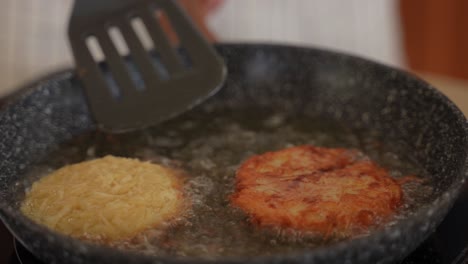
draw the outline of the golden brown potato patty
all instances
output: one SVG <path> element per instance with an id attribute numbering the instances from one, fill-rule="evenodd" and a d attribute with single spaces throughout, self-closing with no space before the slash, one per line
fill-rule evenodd
<path id="1" fill-rule="evenodd" d="M 231 198 L 233 204 L 242 209 L 250 216 L 252 221 L 260 226 L 290 228 L 301 231 L 308 231 L 326 236 L 332 235 L 347 236 L 359 233 L 392 215 L 401 202 L 402 192 L 400 185 L 389 176 L 388 172 L 356 151 L 338 148 L 328 148 L 309 146 L 298 146 L 254 156 L 245 161 L 237 171 L 236 180 L 236 191 Z"/>
<path id="2" fill-rule="evenodd" d="M 181 182 L 177 171 L 154 164 L 133 159 L 107 156 L 106 157 L 66 166 L 42 178 L 33 184 L 21 206 L 21 211 L 35 221 L 52 229 L 71 236 L 96 241 L 109 242 L 129 238 L 146 229 L 159 226 L 166 221 L 181 213 L 184 202 Z"/>

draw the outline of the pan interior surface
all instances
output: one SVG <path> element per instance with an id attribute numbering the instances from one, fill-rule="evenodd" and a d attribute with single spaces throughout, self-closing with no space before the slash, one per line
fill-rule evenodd
<path id="1" fill-rule="evenodd" d="M 128 241 L 112 243 L 118 248 L 157 256 L 196 257 L 214 259 L 222 257 L 268 255 L 292 253 L 333 244 L 346 238 L 335 234 L 325 238 L 320 234 L 313 234 L 279 228 L 262 228 L 251 223 L 245 213 L 231 205 L 230 197 L 235 190 L 235 172 L 241 162 L 254 155 L 286 148 L 291 146 L 306 145 L 358 149 L 365 153 L 382 166 L 389 169 L 390 173 L 396 180 L 408 175 L 417 175 L 422 179 L 426 178 L 424 170 L 413 161 L 411 155 L 399 156 L 376 137 L 365 131 L 353 131 L 334 122 L 305 116 L 291 115 L 279 109 L 240 108 L 216 109 L 207 105 L 156 127 L 137 132 L 122 134 L 108 134 L 94 131 L 83 134 L 65 143 L 39 163 L 32 166 L 24 179 L 18 186 L 24 185 L 23 189 L 39 178 L 68 164 L 110 155 L 137 158 L 181 170 L 187 174 L 184 190 L 191 204 L 190 209 L 176 222 L 169 222 L 170 228 L 151 228 Z M 420 207 L 433 201 L 433 182 L 428 178 L 424 183 L 416 182 L 403 185 L 404 196 L 403 203 L 391 218 L 381 222 L 360 235 L 367 235 L 376 229 L 394 225 L 400 220 L 409 216 Z"/>
<path id="2" fill-rule="evenodd" d="M 204 212 L 203 216 L 190 227 L 172 230 L 174 235 L 187 242 L 179 253 L 172 251 L 172 255 L 200 257 L 207 252 L 216 257 L 229 257 L 266 255 L 301 262 L 306 258 L 322 263 L 342 263 L 345 258 L 354 263 L 384 263 L 404 256 L 422 240 L 441 220 L 452 204 L 464 179 L 467 145 L 465 119 L 449 101 L 424 83 L 396 70 L 356 58 L 318 50 L 272 46 L 227 45 L 218 47 L 228 65 L 229 73 L 227 82 L 219 94 L 187 113 L 154 128 L 129 134 L 109 135 L 94 131 L 79 83 L 67 73 L 38 84 L 35 89 L 8 107 L 0 116 L 0 129 L 5 136 L 0 141 L 2 160 L 0 182 L 1 215 L 11 230 L 35 253 L 44 259 L 99 259 L 102 263 L 142 261 L 146 256 L 127 254 L 119 255 L 122 259 L 111 258 L 97 247 L 66 239 L 40 227 L 32 225 L 17 211 L 25 187 L 50 169 L 106 154 L 133 156 L 181 167 L 190 172 L 193 177 L 188 182 L 194 202 L 193 213 Z M 251 236 L 252 240 L 243 240 L 238 237 L 252 232 L 243 215 L 235 211 L 218 211 L 229 207 L 226 197 L 230 194 L 234 172 L 239 163 L 251 155 L 299 144 L 311 144 L 330 147 L 359 148 L 397 177 L 413 173 L 427 180 L 415 190 L 406 190 L 407 197 L 414 197 L 392 223 L 364 237 L 345 242 L 308 240 L 285 241 L 260 231 Z M 246 222 L 243 227 L 215 217 L 221 213 L 232 216 L 232 222 Z M 241 243 L 243 252 L 235 251 L 229 241 Z M 167 251 L 156 251 L 156 256 L 167 255 Z M 28 242 L 31 237 L 38 237 L 37 243 Z M 201 228 L 201 224 L 220 228 Z M 192 244 L 197 239 L 203 247 Z M 219 206 L 205 207 L 211 202 Z M 369 254 L 360 254 L 364 250 Z"/>

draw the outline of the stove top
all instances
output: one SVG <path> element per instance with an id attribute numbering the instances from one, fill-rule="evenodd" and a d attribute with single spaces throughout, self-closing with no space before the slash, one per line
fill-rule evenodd
<path id="1" fill-rule="evenodd" d="M 435 232 L 400 264 L 468 264 L 468 183 L 463 190 L 465 190 L 445 219 Z M 23 247 L 20 243 L 15 241 L 11 235 L 0 222 L 0 264 L 46 264 L 37 259 Z"/>

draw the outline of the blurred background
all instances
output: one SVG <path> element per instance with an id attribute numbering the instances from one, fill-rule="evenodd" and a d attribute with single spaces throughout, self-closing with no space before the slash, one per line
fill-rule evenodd
<path id="1" fill-rule="evenodd" d="M 455 101 L 462 109 L 468 113 L 468 64 L 468 33 L 464 30 L 468 24 L 468 0 L 349 0 L 345 1 L 333 0 L 179 0 L 208 38 L 216 42 L 267 42 L 319 47 L 341 51 L 365 57 L 414 72 L 435 85 Z M 69 13 L 73 0 L 0 0 L 0 97 L 9 94 L 22 85 L 47 74 L 73 65 L 66 34 Z"/>

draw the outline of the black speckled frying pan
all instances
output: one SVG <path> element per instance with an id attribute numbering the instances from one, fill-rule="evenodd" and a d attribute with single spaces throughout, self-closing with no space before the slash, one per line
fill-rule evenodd
<path id="1" fill-rule="evenodd" d="M 271 105 L 286 111 L 296 111 L 337 121 L 353 129 L 372 129 L 381 135 L 382 139 L 402 146 L 397 152 L 411 151 L 414 157 L 424 168 L 435 183 L 431 201 L 397 224 L 357 239 L 349 240 L 291 255 L 244 257 L 240 256 L 218 261 L 222 263 L 390 263 L 403 258 L 433 231 L 451 207 L 462 187 L 467 173 L 468 131 L 465 117 L 448 99 L 426 83 L 403 72 L 359 58 L 321 50 L 269 45 L 219 45 L 218 49 L 228 65 L 228 78 L 222 90 L 203 104 L 247 105 L 260 108 Z M 127 253 L 81 242 L 52 232 L 32 222 L 19 212 L 15 184 L 20 179 L 31 164 L 39 160 L 60 143 L 96 127 L 91 118 L 80 86 L 71 71 L 55 75 L 32 85 L 4 108 L 0 115 L 0 217 L 17 238 L 40 259 L 54 263 L 205 263 L 209 260 L 160 258 Z"/>

